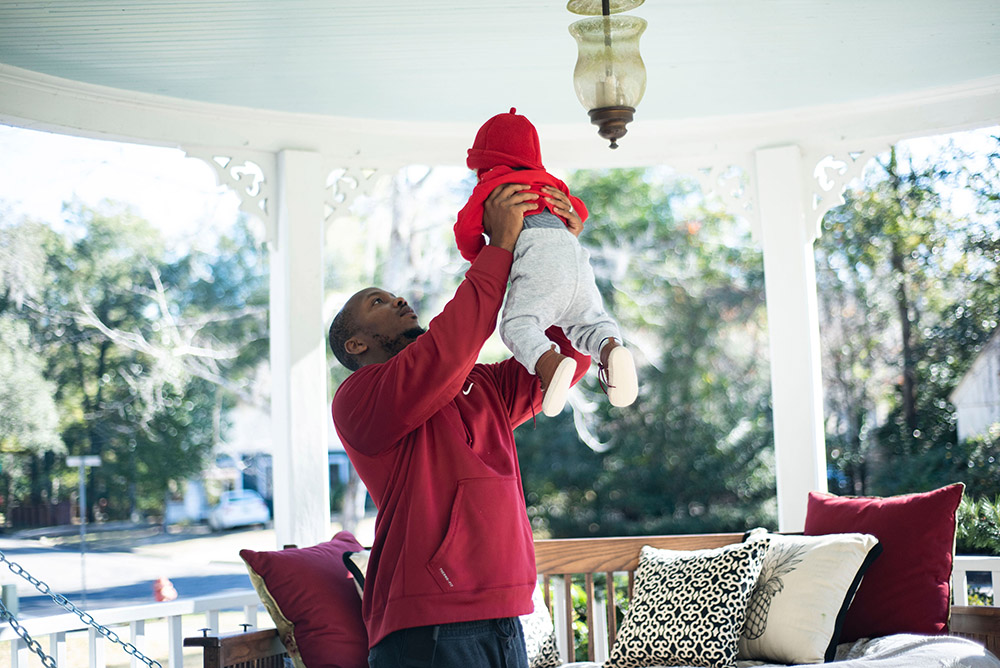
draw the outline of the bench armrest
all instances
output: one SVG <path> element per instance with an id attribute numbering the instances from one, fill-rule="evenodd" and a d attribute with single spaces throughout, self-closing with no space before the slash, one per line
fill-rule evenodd
<path id="1" fill-rule="evenodd" d="M 976 606 L 952 606 L 949 628 L 952 635 L 970 638 L 981 643 L 994 654 L 1000 655 L 1000 608 L 996 607 Z"/>
<path id="2" fill-rule="evenodd" d="M 225 668 L 236 665 L 248 668 L 282 668 L 287 654 L 275 629 L 267 629 L 212 636 L 190 637 L 183 640 L 184 647 L 201 647 L 203 651 L 203 668 Z"/>

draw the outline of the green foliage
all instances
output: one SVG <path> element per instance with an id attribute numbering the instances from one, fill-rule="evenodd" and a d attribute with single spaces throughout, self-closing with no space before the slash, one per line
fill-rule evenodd
<path id="1" fill-rule="evenodd" d="M 993 604 L 994 598 L 992 594 L 988 594 L 984 591 L 978 588 L 971 588 L 968 593 L 968 601 L 970 606 L 992 606 Z"/>
<path id="2" fill-rule="evenodd" d="M 0 313 L 0 452 L 38 454 L 48 451 L 60 452 L 64 449 L 58 430 L 58 416 L 54 399 L 54 386 L 42 374 L 42 361 L 31 345 L 28 326 L 7 314 Z"/>
<path id="3" fill-rule="evenodd" d="M 966 493 L 963 497 L 956 516 L 956 554 L 979 554 L 993 556 L 1000 556 L 1000 495 L 991 499 L 984 497 L 975 498 Z"/>
<path id="4" fill-rule="evenodd" d="M 762 266 L 759 252 L 750 247 L 744 225 L 692 203 L 698 196 L 692 185 L 650 170 L 615 170 L 604 172 L 578 172 L 572 176 L 572 190 L 586 202 L 591 213 L 581 240 L 589 250 L 607 308 L 617 319 L 640 364 L 640 398 L 628 409 L 610 408 L 593 374 L 580 384 L 584 396 L 593 406 L 578 407 L 576 418 L 580 430 L 574 430 L 568 414 L 519 428 L 518 437 L 529 508 L 536 530 L 556 536 L 608 535 L 737 530 L 750 524 L 773 524 L 774 497 L 769 396 L 764 335 Z M 598 452 L 576 434 L 581 431 Z"/>
<path id="5" fill-rule="evenodd" d="M 833 472 L 830 488 L 841 493 L 890 494 L 929 489 L 962 479 L 983 493 L 1000 493 L 995 477 L 981 470 L 991 455 L 983 448 L 957 443 L 954 410 L 948 396 L 996 325 L 1000 294 L 996 214 L 971 218 L 953 213 L 946 193 L 969 188 L 969 178 L 964 172 L 970 159 L 950 146 L 921 164 L 902 146 L 877 159 L 862 185 L 845 193 L 846 204 L 828 213 L 816 248 L 828 420 L 827 448 Z"/>
<path id="6" fill-rule="evenodd" d="M 244 225 L 237 225 L 234 236 L 221 240 L 216 257 L 199 253 L 169 254 L 158 232 L 124 206 L 108 203 L 95 209 L 70 204 L 60 233 L 26 221 L 2 226 L 0 239 L 30 239 L 37 243 L 31 271 L 11 262 L 0 262 L 0 270 L 13 281 L 0 296 L 0 321 L 15 318 L 22 324 L 46 381 L 50 405 L 57 405 L 59 436 L 70 454 L 99 454 L 103 465 L 90 469 L 88 495 L 110 519 L 124 518 L 141 511 L 159 514 L 169 487 L 199 472 L 226 425 L 223 413 L 240 397 L 249 398 L 248 384 L 258 363 L 267 356 L 266 314 L 267 280 L 261 252 Z M 32 464 L 30 489 L 45 487 L 38 496 L 55 499 L 76 486 L 52 485 L 60 470 L 53 456 L 58 439 Z M 11 480 L 12 503 L 25 502 L 20 481 Z M 35 404 L 40 411 L 46 404 L 39 399 Z"/>

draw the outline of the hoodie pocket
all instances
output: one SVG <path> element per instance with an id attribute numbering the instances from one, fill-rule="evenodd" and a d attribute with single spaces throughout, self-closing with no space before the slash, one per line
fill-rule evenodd
<path id="1" fill-rule="evenodd" d="M 521 492 L 516 477 L 464 479 L 459 482 L 446 536 L 426 566 L 438 585 L 444 593 L 533 584 L 536 577 L 532 537 L 525 513 Z"/>

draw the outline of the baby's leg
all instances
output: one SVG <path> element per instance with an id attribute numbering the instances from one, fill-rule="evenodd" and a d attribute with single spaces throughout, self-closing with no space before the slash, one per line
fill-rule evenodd
<path id="1" fill-rule="evenodd" d="M 615 338 L 620 344 L 622 340 L 618 323 L 606 312 L 589 260 L 589 253 L 574 239 L 571 244 L 574 255 L 574 266 L 567 272 L 565 280 L 569 281 L 571 276 L 575 284 L 574 295 L 560 319 L 554 323 L 562 327 L 567 336 L 578 351 L 588 354 L 595 360 L 599 360 L 603 343 L 608 338 Z"/>
<path id="2" fill-rule="evenodd" d="M 567 234 L 564 230 L 542 229 L 523 229 L 515 247 L 513 263 L 510 274 L 510 281 L 500 327 L 501 338 L 517 359 L 530 373 L 535 373 L 535 365 L 541 355 L 555 345 L 544 334 L 545 330 L 561 318 L 573 296 L 574 253 L 560 239 Z"/>
<path id="3" fill-rule="evenodd" d="M 622 341 L 618 325 L 605 310 L 589 260 L 589 253 L 577 243 L 573 243 L 576 247 L 576 288 L 575 296 L 561 320 L 557 322 L 564 330 L 577 350 L 588 353 L 601 364 L 601 378 L 610 402 L 616 406 L 628 406 L 635 401 L 638 391 L 638 381 L 631 353 L 621 345 Z"/>

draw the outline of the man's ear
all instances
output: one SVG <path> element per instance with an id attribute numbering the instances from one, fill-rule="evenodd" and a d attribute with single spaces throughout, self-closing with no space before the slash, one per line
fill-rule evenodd
<path id="1" fill-rule="evenodd" d="M 368 344 L 356 337 L 352 337 L 345 342 L 345 349 L 348 354 L 355 356 L 361 355 L 368 350 Z"/>

